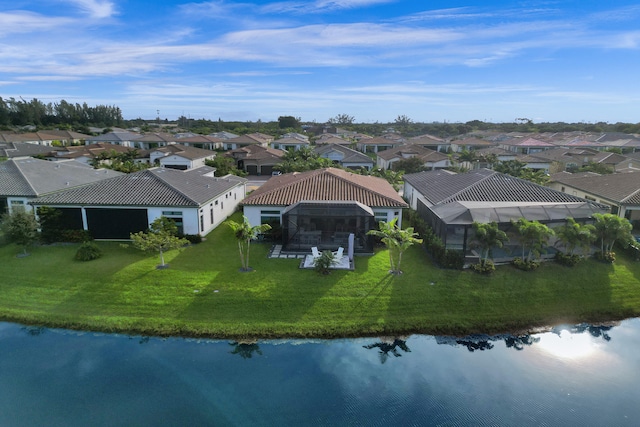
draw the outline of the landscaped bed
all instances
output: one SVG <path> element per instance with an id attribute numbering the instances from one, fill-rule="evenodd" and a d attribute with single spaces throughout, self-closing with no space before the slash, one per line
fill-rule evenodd
<path id="1" fill-rule="evenodd" d="M 468 271 L 442 270 L 433 265 L 422 248 L 416 245 L 405 253 L 402 263 L 403 275 L 390 275 L 388 252 L 382 248 L 371 257 L 355 257 L 355 271 L 334 270 L 328 275 L 321 275 L 312 270 L 299 269 L 299 259 L 267 259 L 270 244 L 251 244 L 250 272 L 241 272 L 237 244 L 229 227 L 221 226 L 208 235 L 205 242 L 164 255 L 171 268 L 157 270 L 158 257 L 112 242 L 97 242 L 105 255 L 88 263 L 73 260 L 78 245 L 32 247 L 28 257 L 15 257 L 22 249 L 10 244 L 0 245 L 0 320 L 47 326 L 148 335 L 199 336 L 227 338 L 270 337 L 336 337 L 420 333 L 457 335 L 522 331 L 559 323 L 602 322 L 640 315 L 640 264 L 620 255 L 613 266 L 588 259 L 572 269 L 548 262 L 534 272 L 522 272 L 510 266 L 500 266 L 493 275 L 487 277 Z"/>

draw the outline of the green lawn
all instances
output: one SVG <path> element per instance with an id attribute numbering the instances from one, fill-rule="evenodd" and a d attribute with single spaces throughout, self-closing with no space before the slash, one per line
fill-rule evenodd
<path id="1" fill-rule="evenodd" d="M 494 276 L 486 277 L 470 272 L 442 270 L 434 266 L 420 247 L 414 247 L 404 255 L 402 276 L 388 276 L 388 254 L 384 249 L 369 257 L 355 257 L 356 271 L 334 271 L 328 276 L 320 276 L 312 270 L 300 270 L 297 259 L 267 259 L 268 245 L 252 244 L 251 273 L 241 273 L 236 243 L 229 228 L 221 225 L 202 244 L 166 254 L 169 270 L 155 270 L 159 258 L 113 242 L 99 242 L 105 256 L 90 262 L 73 261 L 77 245 L 30 248 L 30 257 L 16 258 L 20 249 L 13 245 L 0 245 L 0 320 L 69 328 L 156 335 L 204 336 L 225 338 L 274 337 L 324 337 L 407 334 L 411 333 L 454 334 L 512 332 L 553 324 L 616 320 L 640 315 L 640 263 L 620 258 L 613 266 L 589 260 L 572 269 L 549 263 L 534 272 L 523 272 L 508 266 L 499 267 Z"/>

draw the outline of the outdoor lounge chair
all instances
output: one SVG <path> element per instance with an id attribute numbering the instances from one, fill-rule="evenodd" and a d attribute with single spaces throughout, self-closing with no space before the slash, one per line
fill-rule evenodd
<path id="1" fill-rule="evenodd" d="M 312 247 L 312 256 L 315 260 L 315 258 L 319 258 L 321 256 L 320 252 L 319 252 L 317 247 Z"/>
<path id="2" fill-rule="evenodd" d="M 343 247 L 339 247 L 338 249 L 334 254 L 336 260 L 341 260 L 343 256 L 344 250 L 344 248 Z"/>

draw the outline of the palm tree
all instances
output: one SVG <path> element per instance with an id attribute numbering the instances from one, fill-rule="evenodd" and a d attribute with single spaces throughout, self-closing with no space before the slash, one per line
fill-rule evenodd
<path id="1" fill-rule="evenodd" d="M 596 221 L 595 225 L 596 235 L 601 240 L 601 251 L 603 254 L 612 252 L 613 246 L 617 240 L 629 241 L 633 238 L 631 232 L 633 227 L 628 219 L 619 217 L 613 214 L 593 214 L 593 217 Z"/>
<path id="2" fill-rule="evenodd" d="M 594 226 L 590 224 L 582 224 L 578 223 L 572 218 L 568 216 L 566 224 L 556 228 L 555 230 L 559 243 L 566 248 L 566 254 L 572 256 L 576 248 L 588 249 L 591 243 L 596 237 L 595 232 L 596 230 Z"/>
<path id="3" fill-rule="evenodd" d="M 502 248 L 509 239 L 506 233 L 498 228 L 498 224 L 496 222 L 486 223 L 482 223 L 474 222 L 472 225 L 475 235 L 472 245 L 478 248 L 480 252 L 481 263 L 485 264 L 488 260 L 491 249 L 494 247 Z"/>
<path id="4" fill-rule="evenodd" d="M 247 217 L 243 214 L 243 222 L 239 223 L 232 220 L 225 221 L 225 224 L 229 226 L 233 231 L 238 242 L 238 246 L 241 260 L 241 271 L 246 272 L 252 270 L 249 266 L 249 254 L 250 242 L 255 239 L 260 234 L 271 229 L 270 224 L 263 224 L 252 226 L 251 225 Z"/>
<path id="5" fill-rule="evenodd" d="M 397 217 L 388 222 L 382 221 L 379 222 L 379 230 L 371 230 L 366 234 L 381 238 L 379 239 L 386 245 L 389 251 L 390 265 L 390 274 L 401 274 L 400 266 L 403 253 L 411 246 L 416 243 L 422 243 L 422 239 L 418 239 L 418 234 L 414 232 L 413 226 L 405 229 L 400 229 L 397 225 Z"/>
<path id="6" fill-rule="evenodd" d="M 525 249 L 528 249 L 528 253 L 526 259 L 527 263 L 531 261 L 533 256 L 538 256 L 544 248 L 550 237 L 556 234 L 547 226 L 537 221 L 529 221 L 525 218 L 521 218 L 517 221 L 512 221 L 512 223 L 516 228 L 519 234 L 519 240 L 522 246 L 522 260 L 525 260 Z"/>

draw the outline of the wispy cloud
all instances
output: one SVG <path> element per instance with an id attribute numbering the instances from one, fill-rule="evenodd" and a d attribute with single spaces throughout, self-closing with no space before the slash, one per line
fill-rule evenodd
<path id="1" fill-rule="evenodd" d="M 259 10 L 263 13 L 286 13 L 309 14 L 325 13 L 335 11 L 363 8 L 396 2 L 398 0 L 317 0 L 313 2 L 294 1 L 274 2 L 261 7 Z"/>
<path id="2" fill-rule="evenodd" d="M 91 17 L 100 19 L 104 18 L 108 18 L 112 16 L 116 13 L 115 6 L 113 2 L 108 0 L 65 0 L 74 5 L 85 12 Z"/>
<path id="3" fill-rule="evenodd" d="M 73 21 L 72 19 L 63 17 L 50 17 L 27 11 L 16 11 L 12 12 L 4 12 L 0 13 L 0 39 L 5 37 L 10 34 L 17 33 L 29 33 L 33 31 L 41 31 L 55 29 L 66 25 L 70 25 Z"/>

